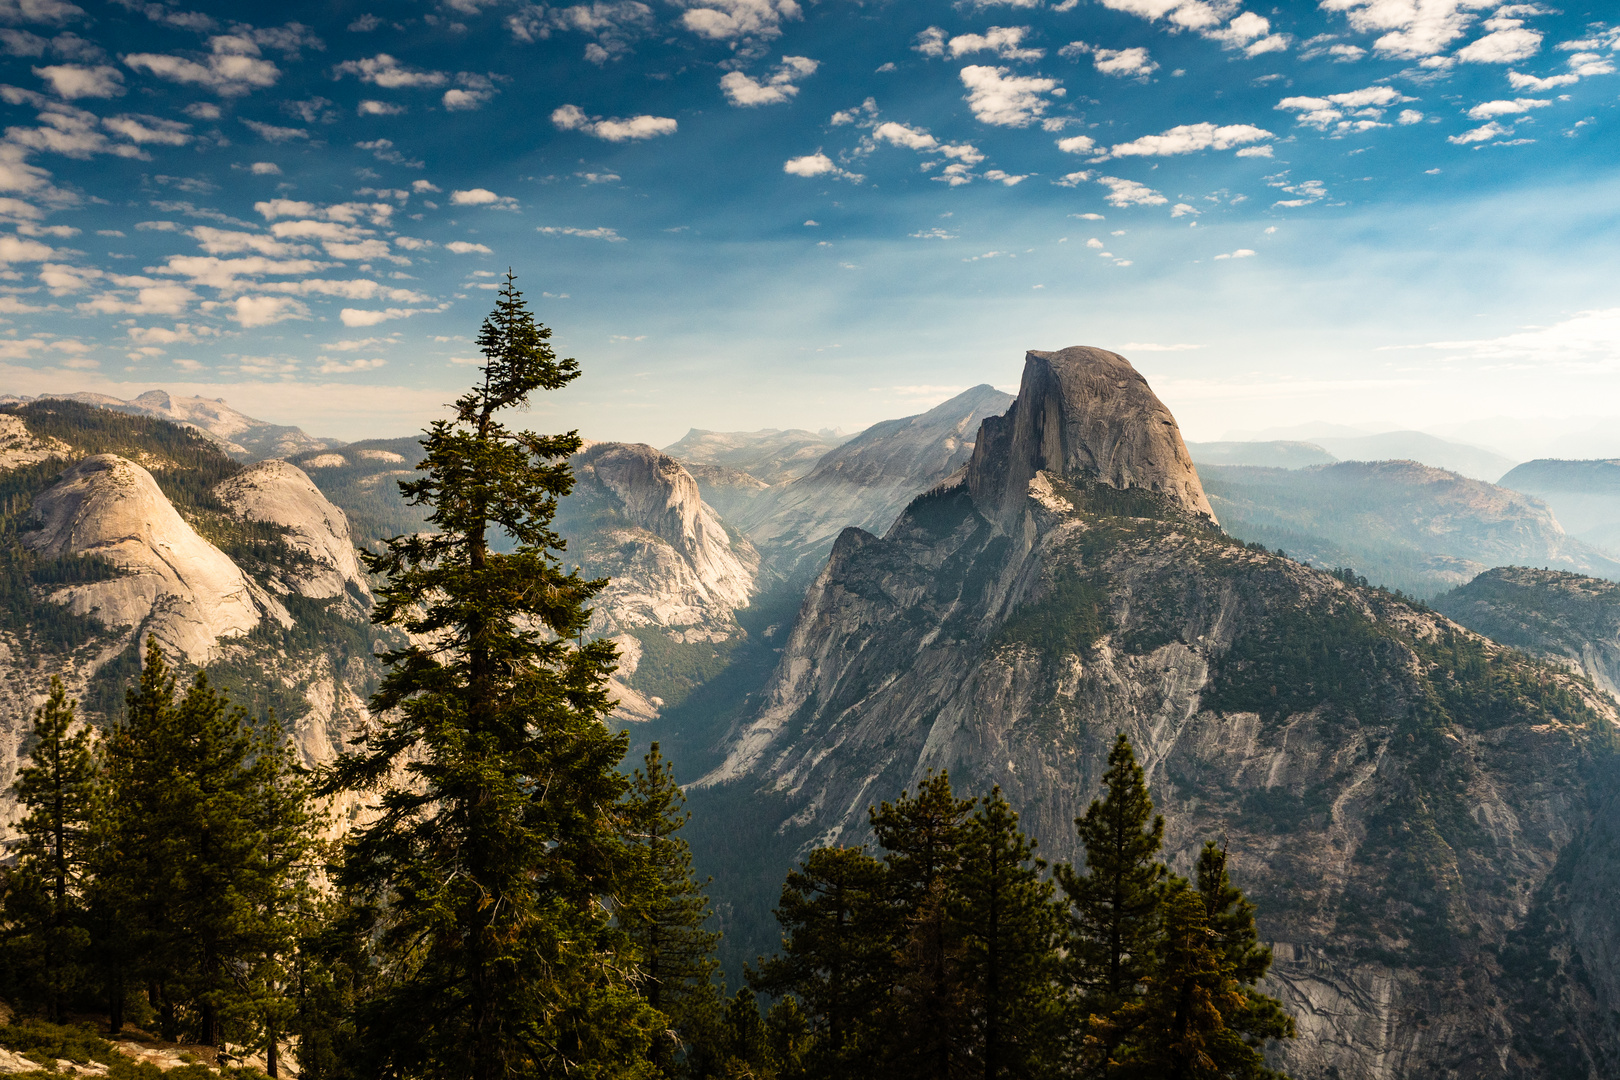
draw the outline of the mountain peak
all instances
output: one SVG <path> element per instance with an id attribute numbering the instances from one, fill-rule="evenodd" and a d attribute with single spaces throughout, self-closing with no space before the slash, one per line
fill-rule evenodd
<path id="1" fill-rule="evenodd" d="M 1172 414 L 1125 357 L 1099 348 L 1076 346 L 1054 351 L 1029 350 L 1018 397 L 1005 415 L 984 420 L 969 469 L 968 486 L 980 511 L 997 521 L 1019 511 L 1031 480 L 1042 471 L 1073 478 L 1093 479 L 1122 490 L 1136 488 L 1157 492 L 1188 513 L 1214 521 L 1214 515 Z"/>

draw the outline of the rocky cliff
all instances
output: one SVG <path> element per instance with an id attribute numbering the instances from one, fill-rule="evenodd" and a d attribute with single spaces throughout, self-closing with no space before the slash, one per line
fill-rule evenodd
<path id="1" fill-rule="evenodd" d="M 986 385 L 979 385 L 921 414 L 880 422 L 823 456 L 809 474 L 773 487 L 739 507 L 728 517 L 752 539 L 779 573 L 790 577 L 802 566 L 820 566 L 838 534 L 849 525 L 881 533 L 913 497 L 934 486 L 968 462 L 981 422 L 1006 410 L 1013 397 Z"/>
<path id="2" fill-rule="evenodd" d="M 1560 571 L 1513 566 L 1495 568 L 1434 599 L 1434 606 L 1450 618 L 1493 640 L 1566 665 L 1587 675 L 1620 703 L 1620 583 Z"/>
<path id="3" fill-rule="evenodd" d="M 363 609 L 369 609 L 370 594 L 359 563 L 346 514 L 326 498 L 306 473 L 287 461 L 272 459 L 254 465 L 219 483 L 213 493 L 234 513 L 244 520 L 268 523 L 283 530 L 284 543 L 301 557 L 285 569 L 288 586 L 307 598 L 324 599 L 350 594 Z"/>
<path id="4" fill-rule="evenodd" d="M 1018 401 L 1004 417 L 984 422 L 969 471 L 913 501 L 884 537 L 846 529 L 809 593 L 757 710 L 724 740 L 722 761 L 695 788 L 698 811 L 767 819 L 750 837 L 784 857 L 808 844 L 867 840 L 866 808 L 942 768 L 964 792 L 1000 784 L 1049 859 L 1078 856 L 1072 820 L 1095 794 L 1115 731 L 1132 737 L 1167 821 L 1171 863 L 1184 873 L 1202 840 L 1224 836 L 1278 958 L 1269 986 L 1300 1024 L 1300 1039 L 1275 1049 L 1274 1063 L 1301 1080 L 1606 1075 L 1620 1045 L 1608 1014 L 1620 1001 L 1611 967 L 1620 925 L 1600 897 L 1616 883 L 1614 840 L 1604 832 L 1618 711 L 1585 681 L 1478 637 L 1435 613 L 1233 540 L 1216 528 L 1172 419 L 1122 358 L 1093 349 L 1030 354 Z M 720 895 L 728 910 L 770 906 L 773 893 Z"/>
<path id="5" fill-rule="evenodd" d="M 647 445 L 595 442 L 570 459 L 576 479 L 574 493 L 560 505 L 556 526 L 569 542 L 566 560 L 577 560 L 590 575 L 611 579 L 595 603 L 590 633 L 614 637 L 622 651 L 621 669 L 614 688 L 621 702 L 621 717 L 648 720 L 718 663 L 741 632 L 734 613 L 747 606 L 758 585 L 759 555 L 746 539 L 731 532 L 701 497 L 694 478 L 674 459 Z"/>
<path id="6" fill-rule="evenodd" d="M 292 620 L 283 607 L 212 544 L 202 538 L 173 508 L 147 469 L 113 454 L 89 456 L 67 470 L 33 501 L 40 525 L 20 538 L 25 547 L 51 557 L 98 555 L 122 572 L 115 578 L 62 588 L 49 599 L 111 627 L 137 628 L 158 638 L 170 652 L 201 665 L 217 653 L 219 639 L 245 636 L 267 616 L 289 626 Z"/>
<path id="7" fill-rule="evenodd" d="M 1492 566 L 1512 564 L 1550 566 L 1594 576 L 1620 576 L 1620 562 L 1567 533 L 1557 516 L 1535 497 L 1411 461 L 1350 461 L 1293 470 L 1206 465 L 1202 473 L 1212 502 L 1227 530 L 1237 537 L 1287 551 L 1291 555 L 1321 567 L 1352 566 L 1375 582 L 1419 596 L 1430 596 L 1463 583 Z"/>

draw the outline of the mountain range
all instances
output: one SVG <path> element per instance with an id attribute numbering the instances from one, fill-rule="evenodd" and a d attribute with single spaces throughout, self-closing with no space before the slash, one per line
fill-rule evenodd
<path id="1" fill-rule="evenodd" d="M 1051 859 L 1078 855 L 1072 820 L 1091 797 L 1115 731 L 1131 735 L 1167 819 L 1170 862 L 1182 873 L 1203 839 L 1224 837 L 1278 960 L 1270 982 L 1302 1030 L 1272 1061 L 1295 1077 L 1610 1075 L 1620 1055 L 1620 917 L 1609 898 L 1620 881 L 1620 838 L 1612 828 L 1620 638 L 1620 563 L 1568 532 L 1543 498 L 1408 460 L 1340 463 L 1325 447 L 1269 443 L 1267 466 L 1241 464 L 1257 445 L 1184 444 L 1174 417 L 1124 357 L 1079 347 L 1029 353 L 1017 398 L 985 386 L 862 432 L 692 432 L 671 447 L 589 442 L 572 460 L 576 489 L 558 510 L 565 559 L 609 580 L 589 629 L 621 647 L 613 689 L 636 742 L 662 741 L 691 792 L 693 856 L 711 884 L 729 971 L 775 943 L 770 909 L 786 868 L 812 844 L 870 840 L 864 809 L 942 768 L 965 793 L 1000 785 Z M 396 489 L 422 459 L 414 437 L 340 444 L 155 390 L 130 401 L 51 398 L 0 405 L 0 656 L 0 783 L 9 783 L 23 752 L 24 716 L 59 673 L 95 724 L 113 719 L 148 635 L 255 709 L 274 708 L 308 762 L 328 761 L 363 718 L 388 636 L 368 625 L 371 585 L 354 550 L 430 524 Z"/>

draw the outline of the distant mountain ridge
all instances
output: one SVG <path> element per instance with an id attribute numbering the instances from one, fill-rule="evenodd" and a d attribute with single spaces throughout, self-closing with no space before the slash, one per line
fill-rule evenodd
<path id="1" fill-rule="evenodd" d="M 1620 459 L 1538 459 L 1520 464 L 1500 479 L 1501 486 L 1535 496 L 1548 504 L 1571 533 L 1620 558 Z"/>
<path id="2" fill-rule="evenodd" d="M 294 426 L 274 424 L 247 416 L 228 406 L 223 398 L 176 397 L 163 390 L 152 390 L 128 400 L 91 392 L 43 395 L 39 398 L 10 395 L 0 396 L 0 404 L 17 403 L 55 398 L 75 401 L 128 414 L 150 416 L 171 421 L 197 430 L 218 443 L 227 453 L 240 460 L 251 461 L 274 457 L 286 457 L 303 451 L 324 449 L 344 445 L 340 440 L 313 437 Z"/>

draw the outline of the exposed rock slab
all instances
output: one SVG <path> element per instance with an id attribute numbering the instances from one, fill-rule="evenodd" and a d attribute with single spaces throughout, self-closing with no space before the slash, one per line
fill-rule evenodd
<path id="1" fill-rule="evenodd" d="M 1006 415 L 986 420 L 975 447 L 966 482 L 976 504 L 985 515 L 1000 520 L 1021 514 L 1030 481 L 1042 470 L 1061 478 L 1094 480 L 1120 490 L 1138 489 L 1160 495 L 1182 511 L 1212 521 L 1216 520 L 1173 416 L 1124 357 L 1102 349 L 1077 346 L 1054 352 L 1028 351 L 1018 398 Z"/>
<path id="2" fill-rule="evenodd" d="M 72 454 L 72 448 L 60 440 L 52 438 L 41 439 L 29 432 L 21 417 L 0 412 L 0 471 L 15 469 L 54 458 L 66 458 Z"/>
<path id="3" fill-rule="evenodd" d="M 197 664 L 207 661 L 220 638 L 246 635 L 267 615 L 288 626 L 292 622 L 282 606 L 180 517 L 146 469 L 116 455 L 94 455 L 75 464 L 33 502 L 43 524 L 23 537 L 24 544 L 47 555 L 99 555 L 125 572 L 115 579 L 71 586 L 55 593 L 52 599 L 109 626 L 141 626 L 174 652 Z"/>
<path id="4" fill-rule="evenodd" d="M 349 522 L 343 511 L 329 501 L 302 470 L 287 461 L 272 459 L 251 466 L 215 486 L 215 494 L 241 518 L 284 526 L 288 544 L 309 560 L 307 564 L 289 568 L 284 577 L 298 593 L 321 600 L 351 593 L 362 600 L 370 595 L 351 539 Z"/>

